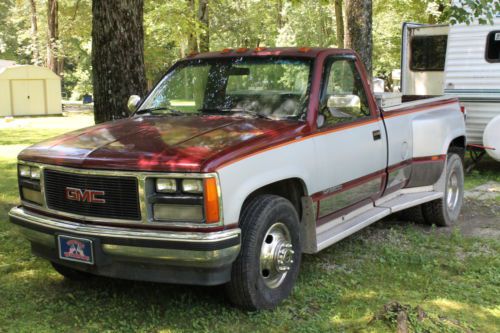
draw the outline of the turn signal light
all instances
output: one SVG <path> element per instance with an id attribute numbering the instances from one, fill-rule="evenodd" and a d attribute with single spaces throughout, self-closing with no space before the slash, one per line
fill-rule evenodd
<path id="1" fill-rule="evenodd" d="M 215 178 L 208 178 L 204 180 L 204 195 L 205 211 L 205 215 L 206 223 L 216 223 L 220 221 L 219 202 L 219 197 L 218 192 L 217 183 Z"/>
<path id="2" fill-rule="evenodd" d="M 246 48 L 242 47 L 244 48 L 239 48 L 235 51 L 238 53 L 244 53 L 248 51 L 248 48 Z"/>

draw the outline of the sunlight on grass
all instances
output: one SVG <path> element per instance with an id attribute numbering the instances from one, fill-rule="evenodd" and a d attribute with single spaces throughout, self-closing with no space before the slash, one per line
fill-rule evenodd
<path id="1" fill-rule="evenodd" d="M 2 145 L 0 151 L 0 160 L 3 159 L 8 159 L 12 160 L 17 158 L 17 156 L 21 151 L 22 150 L 27 147 L 27 145 L 19 144 L 15 145 Z"/>
<path id="2" fill-rule="evenodd" d="M 435 299 L 437 300 L 433 300 L 432 303 L 441 308 L 445 308 L 453 310 L 462 310 L 464 307 L 464 305 L 458 302 L 453 301 L 446 299 Z"/>

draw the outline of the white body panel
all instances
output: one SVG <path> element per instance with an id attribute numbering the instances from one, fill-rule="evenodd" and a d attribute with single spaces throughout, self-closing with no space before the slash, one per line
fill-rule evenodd
<path id="1" fill-rule="evenodd" d="M 415 107 L 421 104 L 432 102 L 437 102 L 448 99 L 448 97 L 438 97 L 436 98 L 404 103 L 401 106 L 385 109 L 386 114 L 385 119 L 389 140 L 389 166 L 410 158 L 440 155 L 445 155 L 451 141 L 455 138 L 463 136 L 463 126 L 464 122 L 459 109 L 458 104 L 447 104 L 430 107 L 427 110 L 419 112 L 412 112 L 394 117 L 391 116 L 391 112 L 396 112 L 403 107 L 411 106 Z"/>
<path id="2" fill-rule="evenodd" d="M 383 132 L 381 140 L 373 141 L 372 131 L 383 131 L 383 125 L 380 121 L 373 123 L 318 136 L 313 139 L 318 153 L 318 171 L 321 176 L 321 189 L 324 190 L 353 180 L 384 169 L 386 165 L 386 139 Z"/>
<path id="3" fill-rule="evenodd" d="M 229 225 L 238 223 L 241 208 L 245 199 L 254 191 L 264 186 L 284 179 L 293 178 L 300 178 L 306 185 L 309 193 L 313 193 L 322 189 L 322 181 L 318 169 L 316 148 L 313 140 L 309 139 L 302 140 L 298 139 L 296 142 L 285 145 L 281 147 L 262 152 L 223 167 L 218 170 L 222 194 L 223 211 L 225 224 Z"/>
<path id="4" fill-rule="evenodd" d="M 233 163 L 223 166 L 217 170 L 220 180 L 222 196 L 224 220 L 226 225 L 232 225 L 238 223 L 241 208 L 246 198 L 253 192 L 262 187 L 281 180 L 292 178 L 299 178 L 306 187 L 307 195 L 311 195 L 384 169 L 387 165 L 385 130 L 379 121 L 324 134 L 312 135 L 238 160 Z M 464 121 L 458 105 L 454 103 L 435 106 L 416 112 L 412 112 L 391 117 L 389 111 L 397 111 L 407 106 L 422 106 L 430 102 L 438 102 L 447 98 L 442 97 L 408 103 L 386 110 L 389 116 L 386 120 L 390 166 L 415 157 L 422 157 L 446 154 L 450 143 L 453 139 L 464 135 Z M 372 135 L 373 130 L 381 130 L 383 139 L 374 141 Z"/>

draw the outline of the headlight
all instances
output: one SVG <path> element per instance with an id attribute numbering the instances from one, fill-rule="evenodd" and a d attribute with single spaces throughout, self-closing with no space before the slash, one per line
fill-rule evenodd
<path id="1" fill-rule="evenodd" d="M 24 178 L 29 178 L 39 180 L 40 178 L 40 168 L 36 166 L 20 165 L 19 166 L 19 175 Z"/>
<path id="2" fill-rule="evenodd" d="M 40 168 L 36 167 L 31 167 L 31 178 L 34 179 L 40 179 Z"/>
<path id="3" fill-rule="evenodd" d="M 156 188 L 157 192 L 175 193 L 177 191 L 177 187 L 176 180 L 174 179 L 162 178 L 160 178 L 156 180 Z"/>
<path id="4" fill-rule="evenodd" d="M 203 181 L 200 179 L 184 179 L 182 182 L 182 188 L 183 192 L 190 193 L 199 194 L 203 193 Z"/>
<path id="5" fill-rule="evenodd" d="M 31 178 L 31 170 L 30 166 L 24 165 L 20 165 L 19 168 L 19 173 L 21 177 L 30 178 Z"/>

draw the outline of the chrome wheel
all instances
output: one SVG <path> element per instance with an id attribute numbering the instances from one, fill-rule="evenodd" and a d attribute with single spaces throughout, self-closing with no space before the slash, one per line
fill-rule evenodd
<path id="1" fill-rule="evenodd" d="M 284 280 L 293 263 L 294 251 L 289 230 L 286 225 L 280 222 L 271 225 L 271 226 L 265 234 L 261 248 L 260 259 L 260 273 L 266 285 L 270 288 L 278 288 Z"/>
<path id="2" fill-rule="evenodd" d="M 454 211 L 459 201 L 460 195 L 460 183 L 456 172 L 454 171 L 450 173 L 448 180 L 448 184 L 446 196 L 446 200 L 447 206 L 449 211 Z"/>

